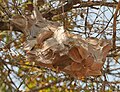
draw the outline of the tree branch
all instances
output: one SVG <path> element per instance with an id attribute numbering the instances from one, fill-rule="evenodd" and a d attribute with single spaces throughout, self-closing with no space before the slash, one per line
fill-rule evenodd
<path id="1" fill-rule="evenodd" d="M 119 1 L 119 2 L 117 6 L 116 5 L 116 10 L 114 15 L 113 26 L 113 49 L 117 48 L 116 47 L 116 29 L 117 23 L 116 25 L 117 15 L 120 8 L 120 0 Z"/>
<path id="2" fill-rule="evenodd" d="M 49 88 L 53 86 L 58 83 L 64 82 L 65 81 L 70 79 L 68 78 L 63 78 L 65 79 L 60 79 L 56 81 L 53 81 L 53 82 L 43 86 L 39 88 L 33 89 L 27 92 L 36 92 L 46 88 Z"/>
<path id="3" fill-rule="evenodd" d="M 44 17 L 48 19 L 50 19 L 55 15 L 63 13 L 62 9 L 64 6 L 64 12 L 70 11 L 72 8 L 78 8 L 87 7 L 100 6 L 104 6 L 111 7 L 115 8 L 118 3 L 116 2 L 110 2 L 96 1 L 89 2 L 87 1 L 75 0 L 71 0 L 71 2 L 69 2 L 63 6 L 60 7 L 54 10 L 52 10 L 48 12 L 43 14 Z M 81 4 L 75 7 L 73 6 L 75 5 L 77 4 Z"/>
<path id="4" fill-rule="evenodd" d="M 0 30 L 10 30 L 10 23 L 8 22 L 4 22 L 0 21 Z M 23 32 L 14 26 L 13 29 L 14 31 Z"/>
<path id="5" fill-rule="evenodd" d="M 65 5 L 53 10 L 47 12 L 43 14 L 43 18 L 44 17 L 47 19 L 51 20 L 53 16 L 63 13 L 63 10 L 62 10 L 64 6 L 64 12 L 70 11 L 71 9 L 76 8 L 88 7 L 99 6 L 104 6 L 111 7 L 115 8 L 118 3 L 116 2 L 110 2 L 96 1 L 89 2 L 87 1 L 73 0 L 71 0 L 66 4 Z M 0 30 L 10 30 L 10 24 L 5 22 L 0 22 Z M 13 30 L 15 31 L 19 31 L 20 32 L 22 31 L 14 27 Z M 77 6 L 75 6 L 73 5 L 77 5 L 75 4 L 81 4 Z"/>

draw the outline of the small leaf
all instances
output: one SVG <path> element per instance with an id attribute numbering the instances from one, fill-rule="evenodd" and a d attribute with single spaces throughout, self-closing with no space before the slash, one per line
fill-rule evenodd
<path id="1" fill-rule="evenodd" d="M 77 48 L 78 47 L 72 47 L 69 51 L 69 53 L 68 54 L 71 59 L 76 62 L 81 63 L 82 62 L 82 58 Z"/>
<path id="2" fill-rule="evenodd" d="M 103 65 L 103 63 L 98 62 L 94 62 L 91 67 L 91 70 L 101 70 Z"/>
<path id="3" fill-rule="evenodd" d="M 74 62 L 71 64 L 71 70 L 74 71 L 80 71 L 82 68 L 82 64 Z"/>
<path id="4" fill-rule="evenodd" d="M 91 25 L 88 21 L 87 24 L 88 25 L 86 25 L 89 30 L 93 29 L 92 28 L 92 23 Z"/>
<path id="5" fill-rule="evenodd" d="M 82 47 L 84 46 L 79 46 L 77 47 L 80 54 L 83 59 L 85 59 L 88 55 L 88 54 L 87 50 Z"/>
<path id="6" fill-rule="evenodd" d="M 31 88 L 35 87 L 37 82 L 35 81 L 37 80 L 32 81 L 34 80 L 30 81 L 28 84 L 28 87 Z"/>
<path id="7" fill-rule="evenodd" d="M 0 32 L 0 40 L 6 36 L 7 34 L 7 32 L 3 31 L 4 32 Z"/>
<path id="8" fill-rule="evenodd" d="M 44 3 L 44 0 L 36 0 L 36 2 L 35 2 L 37 5 L 38 6 L 44 5 L 45 1 Z"/>
<path id="9" fill-rule="evenodd" d="M 117 55 L 114 57 L 113 58 L 115 61 L 115 63 L 118 63 L 118 59 L 120 59 L 120 56 L 118 55 Z"/>
<path id="10" fill-rule="evenodd" d="M 94 58 L 92 56 L 88 56 L 85 60 L 84 64 L 86 67 L 90 67 L 94 62 Z"/>

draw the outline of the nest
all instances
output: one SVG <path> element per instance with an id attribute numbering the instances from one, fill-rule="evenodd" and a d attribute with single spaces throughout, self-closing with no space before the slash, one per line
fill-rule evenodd
<path id="1" fill-rule="evenodd" d="M 26 50 L 27 57 L 26 59 L 42 66 L 50 68 L 55 69 L 58 71 L 63 71 L 71 75 L 72 76 L 80 79 L 84 77 L 92 76 L 96 76 L 101 75 L 102 66 L 104 65 L 105 60 L 108 53 L 111 48 L 110 42 L 104 39 L 90 38 L 83 39 L 80 35 L 74 34 L 67 32 L 65 32 L 63 26 L 56 22 L 49 21 L 43 18 L 42 16 L 37 9 L 36 7 L 35 9 L 34 18 L 27 16 L 28 17 L 23 17 L 17 16 L 17 18 L 15 17 L 12 18 L 11 23 L 15 26 L 22 30 L 25 35 L 27 36 L 26 41 L 24 47 L 25 52 Z"/>

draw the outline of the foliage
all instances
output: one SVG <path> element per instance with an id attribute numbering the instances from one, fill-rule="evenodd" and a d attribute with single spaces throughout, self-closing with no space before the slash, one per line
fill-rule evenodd
<path id="1" fill-rule="evenodd" d="M 5 92 L 17 92 L 21 91 L 34 92 L 52 92 L 50 91 L 57 92 L 80 92 L 78 91 L 85 92 L 114 92 L 112 91 L 119 92 L 120 90 L 120 66 L 120 62 L 119 58 L 120 54 L 120 42 L 119 31 L 120 19 L 118 11 L 120 6 L 119 2 L 115 2 L 111 0 L 92 0 L 94 1 L 86 0 L 45 0 L 47 1 L 40 0 L 36 1 L 38 2 L 33 2 L 33 0 L 0 0 L 0 82 L 1 88 L 0 86 L 0 91 Z M 20 30 L 14 27 L 12 32 L 10 26 L 9 19 L 16 15 L 28 15 L 32 14 L 33 7 L 35 4 L 38 6 L 40 11 L 46 19 L 59 22 L 63 25 L 65 29 L 73 33 L 81 35 L 84 38 L 91 37 L 102 38 L 110 40 L 113 42 L 113 49 L 111 49 L 111 51 L 108 55 L 102 71 L 102 76 L 84 78 L 81 80 L 76 79 L 63 72 L 59 72 L 53 69 L 52 70 L 38 65 L 30 61 L 26 61 L 25 52 L 23 51 L 23 47 L 25 39 L 26 38 Z"/>

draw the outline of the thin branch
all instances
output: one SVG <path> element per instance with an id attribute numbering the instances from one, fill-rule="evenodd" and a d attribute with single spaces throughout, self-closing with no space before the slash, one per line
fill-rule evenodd
<path id="1" fill-rule="evenodd" d="M 69 78 L 63 78 L 65 79 L 60 79 L 56 81 L 53 81 L 53 82 L 43 86 L 39 88 L 34 89 L 27 92 L 37 92 L 43 89 L 51 87 L 56 84 L 62 82 L 67 81 L 65 80 L 69 80 Z"/>
<path id="2" fill-rule="evenodd" d="M 10 31 L 10 23 L 8 22 L 4 22 L 0 21 L 0 30 Z M 22 31 L 15 27 L 13 27 L 13 31 L 15 31 L 22 32 Z"/>
<path id="3" fill-rule="evenodd" d="M 10 19 L 11 16 L 10 11 L 8 10 L 0 3 L 0 8 L 1 6 L 2 12 L 3 10 Z"/>
<path id="4" fill-rule="evenodd" d="M 89 8 L 87 6 L 87 13 L 85 19 L 85 28 L 84 26 L 85 33 L 86 38 L 87 36 L 86 32 L 87 32 L 88 20 Z"/>
<path id="5" fill-rule="evenodd" d="M 71 9 L 76 8 L 88 7 L 99 6 L 104 6 L 111 7 L 115 8 L 118 3 L 116 2 L 110 2 L 96 1 L 88 2 L 88 1 L 74 0 L 69 0 L 72 2 L 69 2 L 63 6 L 56 9 L 52 10 L 49 11 L 43 14 L 44 17 L 48 19 L 50 19 L 55 15 L 57 15 L 63 13 L 62 8 L 63 7 L 64 7 L 64 12 L 70 11 Z M 75 4 L 81 4 L 77 6 L 75 6 L 73 5 L 77 5 Z"/>
<path id="6" fill-rule="evenodd" d="M 64 12 L 70 11 L 71 9 L 76 8 L 89 7 L 96 6 L 100 6 L 100 5 L 104 6 L 111 7 L 115 8 L 118 3 L 114 2 L 104 2 L 104 3 L 101 1 L 95 1 L 91 2 L 85 1 L 75 0 L 71 0 L 71 2 L 69 2 L 63 6 L 60 7 L 56 9 L 51 10 L 42 14 L 44 18 L 45 16 L 46 19 L 50 19 L 51 20 L 53 16 L 63 13 L 63 10 L 62 10 L 64 7 Z M 0 22 L 0 30 L 10 30 L 10 24 L 5 22 L 4 24 L 4 22 Z M 22 31 L 14 27 L 14 29 L 12 30 L 16 31 L 20 31 L 20 32 Z M 78 6 L 73 6 L 77 4 L 81 4 Z"/>
<path id="7" fill-rule="evenodd" d="M 113 27 L 113 49 L 117 48 L 116 47 L 116 21 L 118 12 L 120 8 L 120 0 L 119 0 L 118 4 L 116 8 L 115 14 L 114 14 Z"/>
<path id="8" fill-rule="evenodd" d="M 108 22 L 104 29 L 100 32 L 99 33 L 96 37 L 97 37 L 101 34 L 106 30 L 110 23 L 113 18 L 114 15 L 113 15 Z"/>

